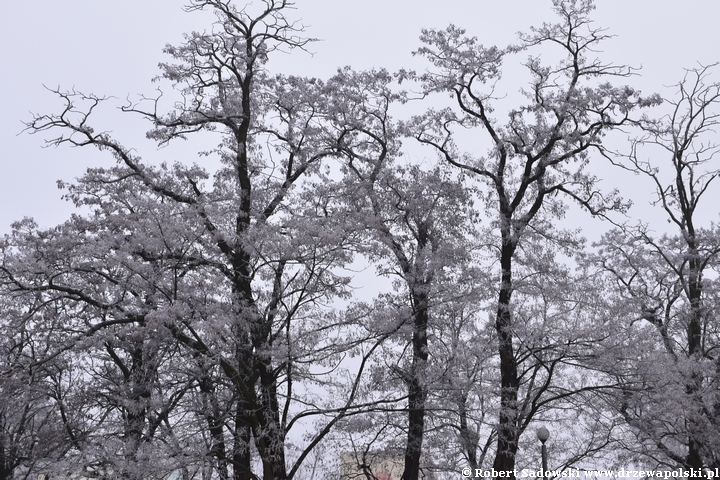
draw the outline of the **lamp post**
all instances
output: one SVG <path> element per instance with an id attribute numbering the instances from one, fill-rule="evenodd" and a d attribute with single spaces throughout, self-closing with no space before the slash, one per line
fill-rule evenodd
<path id="1" fill-rule="evenodd" d="M 547 449 L 545 444 L 548 439 L 550 435 L 549 431 L 546 427 L 542 426 L 536 430 L 538 440 L 540 441 L 542 445 L 541 449 L 542 463 L 542 469 L 543 475 L 544 477 L 547 470 Z"/>

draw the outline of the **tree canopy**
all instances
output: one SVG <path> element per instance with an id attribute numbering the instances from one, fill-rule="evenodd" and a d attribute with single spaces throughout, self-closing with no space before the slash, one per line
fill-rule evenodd
<path id="1" fill-rule="evenodd" d="M 465 468 L 513 472 L 539 464 L 534 430 L 544 424 L 551 428 L 551 470 L 607 466 L 629 461 L 650 467 L 720 469 L 720 342 L 717 317 L 719 244 L 711 196 L 718 173 L 715 140 L 720 92 L 713 65 L 689 69 L 669 98 L 632 87 L 636 70 L 601 59 L 606 33 L 592 22 L 592 0 L 552 0 L 555 22 L 538 24 L 508 46 L 485 46 L 457 26 L 422 30 L 416 55 L 427 60 L 426 71 L 340 68 L 328 79 L 277 74 L 273 61 L 281 53 L 303 54 L 311 43 L 289 0 L 259 0 L 243 6 L 228 0 L 191 0 L 185 10 L 214 12 L 216 23 L 165 48 L 155 96 L 142 96 L 118 105 L 128 120 L 148 122 L 147 137 L 159 147 L 142 152 L 95 126 L 97 110 L 114 99 L 74 90 L 52 89 L 63 105 L 57 112 L 35 114 L 25 125 L 52 146 L 95 149 L 115 164 L 89 167 L 83 176 L 62 186 L 78 213 L 53 228 L 41 228 L 31 218 L 16 222 L 0 244 L 0 480 L 43 474 L 56 478 L 182 479 L 445 478 Z M 635 219 L 628 192 L 617 190 L 601 172 L 632 173 L 656 189 L 648 202 L 666 218 L 669 228 Z M 162 147 L 180 142 L 206 144 L 209 137 L 215 146 L 198 152 L 195 162 L 156 160 Z M 585 240 L 582 227 L 591 217 L 602 220 L 606 233 L 593 244 Z M 530 80 L 527 86 L 502 73 L 507 63 L 523 68 Z M 510 107 L 498 88 L 519 91 Z"/>

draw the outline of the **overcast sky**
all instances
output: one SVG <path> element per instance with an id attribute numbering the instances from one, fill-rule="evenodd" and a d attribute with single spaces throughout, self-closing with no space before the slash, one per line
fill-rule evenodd
<path id="1" fill-rule="evenodd" d="M 65 220 L 72 208 L 62 201 L 55 183 L 57 179 L 72 180 L 88 167 L 108 161 L 98 152 L 64 148 L 42 149 L 43 137 L 20 134 L 31 113 L 57 112 L 59 103 L 42 85 L 126 98 L 141 93 L 151 93 L 155 87 L 150 81 L 158 72 L 157 63 L 165 59 L 161 50 L 166 43 L 180 44 L 183 32 L 210 28 L 207 16 L 182 12 L 183 0 L 131 0 L 115 1 L 83 0 L 28 0 L 4 3 L 0 23 L 0 40 L 2 127 L 0 131 L 0 232 L 7 232 L 11 222 L 32 215 L 45 227 Z M 504 45 L 515 40 L 515 32 L 553 18 L 550 0 L 506 0 L 502 2 L 485 0 L 298 0 L 295 16 L 308 26 L 307 35 L 323 40 L 312 45 L 315 56 L 296 54 L 274 59 L 273 68 L 284 72 L 322 77 L 330 75 L 338 66 L 350 65 L 357 69 L 384 67 L 393 70 L 406 66 L 417 68 L 423 64 L 412 57 L 421 27 L 444 28 L 451 22 L 479 37 L 482 43 Z M 663 91 L 663 86 L 678 82 L 685 68 L 720 61 L 720 0 L 600 0 L 595 16 L 597 24 L 618 37 L 604 45 L 603 59 L 642 68 L 642 78 L 634 81 L 646 92 Z M 134 146 L 132 132 L 121 125 L 111 127 L 127 146 Z M 144 151 L 143 156 L 168 155 Z"/>

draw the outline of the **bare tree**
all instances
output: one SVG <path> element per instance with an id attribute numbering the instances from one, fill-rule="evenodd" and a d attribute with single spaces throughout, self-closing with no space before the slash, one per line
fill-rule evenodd
<path id="1" fill-rule="evenodd" d="M 621 206 L 612 198 L 606 198 L 596 190 L 596 178 L 584 170 L 593 151 L 602 150 L 601 139 L 607 131 L 629 122 L 632 110 L 657 103 L 656 97 L 644 98 L 630 87 L 614 87 L 603 79 L 629 76 L 629 68 L 604 63 L 594 58 L 595 48 L 608 36 L 592 25 L 589 16 L 594 7 L 591 1 L 553 1 L 560 22 L 556 24 L 544 24 L 520 36 L 520 45 L 504 48 L 479 46 L 477 39 L 465 37 L 463 30 L 452 26 L 443 31 L 424 30 L 420 39 L 426 44 L 416 52 L 429 60 L 435 69 L 420 77 L 425 94 L 448 93 L 455 99 L 457 110 L 432 111 L 414 121 L 415 136 L 421 143 L 433 147 L 442 159 L 487 184 L 486 205 L 498 237 L 492 240 L 497 253 L 498 269 L 495 327 L 500 374 L 500 401 L 494 470 L 513 471 L 520 438 L 529 418 L 522 409 L 523 401 L 518 395 L 527 357 L 518 356 L 517 319 L 513 294 L 517 289 L 518 257 L 524 241 L 532 234 L 552 238 L 551 218 L 563 215 L 562 196 L 578 202 L 595 214 Z M 508 121 L 503 125 L 493 117 L 496 85 L 501 78 L 501 63 L 513 55 L 539 46 L 556 47 L 562 58 L 556 66 L 545 66 L 539 55 L 530 57 L 525 64 L 531 76 L 530 89 L 522 92 L 528 103 L 509 111 Z M 458 146 L 457 128 L 472 128 L 490 144 L 486 155 L 462 153 Z M 570 245 L 566 239 L 556 238 L 558 244 Z"/>
<path id="2" fill-rule="evenodd" d="M 720 457 L 720 446 L 715 440 L 720 423 L 717 384 L 720 371 L 716 279 L 720 242 L 716 224 L 703 227 L 705 211 L 712 208 L 712 186 L 720 172 L 715 166 L 720 149 L 714 139 L 720 120 L 720 85 L 710 79 L 714 66 L 690 69 L 678 85 L 676 98 L 666 100 L 672 111 L 660 120 L 646 120 L 641 124 L 644 135 L 633 141 L 631 154 L 617 159 L 616 164 L 650 180 L 656 196 L 652 203 L 663 212 L 672 231 L 664 233 L 643 222 L 608 233 L 600 244 L 602 248 L 597 261 L 615 280 L 621 300 L 633 306 L 630 317 L 652 328 L 657 346 L 636 366 L 635 377 L 630 376 L 626 396 L 619 404 L 620 410 L 646 447 L 637 449 L 662 464 L 698 469 L 717 467 Z M 644 361 L 656 363 L 657 368 L 642 365 Z"/>
<path id="3" fill-rule="evenodd" d="M 198 165 L 152 166 L 106 133 L 92 130 L 92 113 L 104 100 L 94 95 L 57 91 L 66 108 L 58 115 L 38 115 L 27 126 L 33 132 L 61 132 L 48 144 L 94 147 L 111 153 L 119 164 L 114 168 L 90 170 L 69 192 L 73 201 L 96 209 L 93 221 L 76 218 L 51 235 L 56 241 L 52 259 L 39 268 L 26 268 L 31 257 L 14 256 L 12 242 L 7 244 L 8 257 L 2 267 L 4 288 L 14 294 L 44 292 L 48 304 L 70 302 L 83 312 L 76 333 L 56 340 L 77 346 L 79 340 L 100 338 L 118 326 L 127 332 L 103 343 L 102 358 L 137 402 L 149 401 L 146 382 L 136 382 L 136 375 L 156 379 L 149 343 L 159 340 L 180 346 L 198 367 L 183 388 L 209 404 L 203 417 L 213 472 L 220 478 L 292 478 L 313 447 L 352 408 L 365 363 L 385 337 L 374 331 L 359 339 L 356 332 L 344 337 L 359 320 L 334 317 L 328 306 L 330 300 L 347 295 L 347 280 L 336 272 L 349 262 L 354 233 L 345 231 L 339 218 L 327 214 L 326 201 L 313 195 L 313 179 L 322 184 L 321 162 L 337 150 L 337 142 L 319 134 L 317 115 L 324 101 L 321 81 L 269 75 L 265 67 L 274 50 L 302 48 L 311 40 L 301 37 L 302 27 L 285 18 L 292 2 L 268 0 L 240 9 L 225 1 L 194 1 L 187 10 L 212 9 L 219 19 L 213 32 L 188 34 L 184 45 L 165 49 L 178 63 L 162 65 L 162 78 L 172 82 L 181 99 L 170 114 L 160 114 L 160 97 L 125 106 L 122 110 L 148 118 L 154 126 L 148 135 L 162 144 L 200 132 L 219 132 L 223 138 L 215 153 L 223 164 L 213 177 Z M 346 352 L 368 340 L 356 373 L 333 386 L 341 395 L 317 401 L 302 383 L 318 382 L 311 365 L 339 365 Z M 123 410 L 128 429 L 126 440 L 158 420 L 169 430 L 183 418 L 137 406 Z M 285 439 L 290 429 L 313 417 L 324 421 L 288 468 Z M 24 238 L 21 247 L 41 245 L 44 232 L 34 230 Z M 257 451 L 262 473 L 254 473 L 252 452 Z M 181 400 L 167 391 L 170 406 Z"/>

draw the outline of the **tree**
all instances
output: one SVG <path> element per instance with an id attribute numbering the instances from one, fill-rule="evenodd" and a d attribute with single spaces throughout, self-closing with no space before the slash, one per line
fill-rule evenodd
<path id="1" fill-rule="evenodd" d="M 424 170 L 421 165 L 401 165 L 399 155 L 403 132 L 399 124 L 392 119 L 390 109 L 405 100 L 405 92 L 394 92 L 396 77 L 384 71 L 355 72 L 345 68 L 328 81 L 329 96 L 339 102 L 327 113 L 331 121 L 329 128 L 335 137 L 342 139 L 338 154 L 344 161 L 344 179 L 337 188 L 345 218 L 354 218 L 368 242 L 365 253 L 383 276 L 393 275 L 400 281 L 395 318 L 388 326 L 391 343 L 397 341 L 401 352 L 409 351 L 409 359 L 402 361 L 403 353 L 399 353 L 387 373 L 399 379 L 407 388 L 407 420 L 403 479 L 420 479 L 422 446 L 425 433 L 428 398 L 437 380 L 428 361 L 434 350 L 428 335 L 444 321 L 435 317 L 434 312 L 444 304 L 463 301 L 473 294 L 473 280 L 468 272 L 463 279 L 460 265 L 469 263 L 472 255 L 465 239 L 472 229 L 469 188 L 445 169 Z M 387 369 L 389 364 L 386 353 L 386 361 L 379 368 Z M 464 280 L 469 285 L 459 286 Z"/>
<path id="2" fill-rule="evenodd" d="M 156 472 L 176 468 L 172 453 L 164 452 L 161 445 L 173 444 L 173 432 L 165 428 L 171 412 L 188 390 L 182 382 L 169 382 L 170 372 L 179 352 L 158 327 L 158 311 L 162 310 L 162 295 L 173 286 L 161 281 L 168 269 L 142 262 L 131 254 L 135 241 L 121 215 L 126 207 L 137 221 L 146 213 L 129 192 L 128 185 L 120 185 L 118 191 L 125 186 L 125 202 L 119 212 L 106 196 L 100 198 L 106 209 L 96 211 L 96 220 L 105 215 L 104 221 L 92 221 L 79 217 L 48 231 L 40 231 L 34 223 L 27 221 L 16 224 L 13 233 L 2 241 L 3 294 L 19 303 L 35 299 L 29 312 L 9 322 L 8 328 L 45 340 L 43 352 L 36 351 L 26 368 L 47 373 L 46 393 L 53 401 L 65 433 L 64 463 L 53 459 L 53 471 L 66 469 L 72 475 L 82 467 L 112 471 L 127 478 L 155 476 Z M 143 244 L 145 251 L 152 248 L 153 230 L 147 229 Z M 173 263 L 175 274 L 182 274 L 177 263 Z"/>
<path id="3" fill-rule="evenodd" d="M 635 89 L 602 83 L 605 78 L 629 76 L 628 68 L 605 63 L 593 58 L 595 47 L 608 37 L 592 26 L 589 17 L 594 5 L 589 1 L 553 1 L 560 23 L 546 24 L 520 35 L 520 45 L 502 49 L 479 45 L 476 38 L 466 38 L 463 30 L 452 26 L 443 31 L 424 30 L 421 39 L 425 45 L 416 52 L 427 58 L 435 69 L 420 77 L 425 94 L 448 93 L 455 99 L 458 110 L 432 111 L 414 120 L 415 138 L 435 149 L 442 159 L 487 184 L 486 207 L 491 214 L 494 230 L 484 241 L 493 245 L 497 252 L 498 276 L 496 284 L 497 300 L 494 324 L 496 333 L 500 375 L 500 401 L 494 470 L 514 470 L 520 436 L 531 418 L 521 407 L 522 402 L 518 395 L 526 357 L 516 355 L 518 346 L 516 305 L 513 298 L 517 282 L 519 249 L 529 236 L 537 235 L 557 244 L 571 245 L 571 241 L 553 232 L 550 219 L 563 215 L 562 197 L 577 201 L 592 213 L 600 213 L 621 206 L 611 197 L 606 198 L 596 190 L 596 179 L 586 171 L 592 151 L 602 151 L 602 136 L 610 130 L 630 122 L 631 111 L 657 103 L 656 97 L 643 98 Z M 508 56 L 542 45 L 559 48 L 562 58 L 556 66 L 544 66 L 539 56 L 531 56 L 524 64 L 531 76 L 530 89 L 522 92 L 528 103 L 509 111 L 507 124 L 501 125 L 493 116 L 496 83 L 501 79 L 501 64 Z M 473 128 L 482 133 L 488 141 L 488 153 L 484 155 L 462 153 L 458 145 L 457 127 Z M 542 274 L 529 264 L 533 273 Z"/>
<path id="4" fill-rule="evenodd" d="M 614 162 L 620 167 L 649 179 L 654 188 L 655 200 L 651 203 L 663 213 L 672 231 L 664 233 L 643 222 L 614 230 L 603 236 L 596 262 L 615 282 L 620 301 L 632 307 L 626 318 L 630 323 L 639 322 L 633 334 L 640 337 L 650 335 L 650 350 L 638 359 L 627 379 L 627 389 L 616 405 L 638 436 L 641 446 L 639 452 L 664 465 L 697 469 L 718 467 L 720 447 L 715 440 L 720 421 L 720 406 L 717 383 L 720 366 L 718 353 L 717 290 L 716 275 L 720 245 L 716 224 L 703 228 L 703 205 L 710 204 L 711 185 L 720 173 L 713 165 L 719 150 L 714 138 L 719 119 L 720 84 L 709 82 L 713 67 L 700 67 L 688 71 L 677 87 L 677 98 L 665 101 L 670 107 L 670 113 L 658 120 L 647 119 L 641 124 L 643 135 L 632 142 L 632 152 Z"/>
<path id="5" fill-rule="evenodd" d="M 347 280 L 336 272 L 351 260 L 352 233 L 326 210 L 327 199 L 315 196 L 314 183 L 326 179 L 320 163 L 336 151 L 339 140 L 323 136 L 317 120 L 324 100 L 322 81 L 269 75 L 266 68 L 269 55 L 276 49 L 302 48 L 310 41 L 299 36 L 302 29 L 284 16 L 291 2 L 270 0 L 239 10 L 226 1 L 194 1 L 188 10 L 211 9 L 219 16 L 215 32 L 189 34 L 184 45 L 165 49 L 178 63 L 162 65 L 162 77 L 172 82 L 181 99 L 170 114 L 161 114 L 159 97 L 124 106 L 123 111 L 148 118 L 154 126 L 147 136 L 163 144 L 201 132 L 219 132 L 223 139 L 215 152 L 223 165 L 212 176 L 198 165 L 153 166 L 106 133 L 98 133 L 90 126 L 92 112 L 104 101 L 98 96 L 56 91 L 66 106 L 59 115 L 37 115 L 27 127 L 34 132 L 60 131 L 48 144 L 98 148 L 115 156 L 117 167 L 92 169 L 69 191 L 72 200 L 95 210 L 89 219 L 78 217 L 51 231 L 16 232 L 4 242 L 3 285 L 7 295 L 43 294 L 45 304 L 76 309 L 71 327 L 56 339 L 58 352 L 87 341 L 108 369 L 102 374 L 132 399 L 129 406 L 107 405 L 122 417 L 127 461 L 137 461 L 138 448 L 158 421 L 172 437 L 164 443 L 175 449 L 170 458 L 189 454 L 179 441 L 199 424 L 186 421 L 183 397 L 196 398 L 208 448 L 196 462 L 212 459 L 209 474 L 236 479 L 257 478 L 252 453 L 257 451 L 263 478 L 293 478 L 306 457 L 336 423 L 352 409 L 365 364 L 384 337 L 372 331 L 364 339 L 348 333 L 359 320 L 333 317 L 326 304 L 346 294 Z M 317 401 L 308 386 L 319 381 L 313 366 L 340 367 L 344 353 L 368 342 L 359 368 L 347 381 L 334 383 L 337 396 Z M 286 455 L 288 430 L 312 418 L 322 418 L 321 426 L 300 451 L 290 469 Z M 168 383 L 159 377 L 162 354 L 167 351 L 169 373 L 178 376 L 178 353 L 191 359 L 184 382 Z M 151 390 L 164 392 L 164 407 L 157 412 L 150 408 Z M 50 257 L 34 266 L 32 248 Z M 136 469 L 128 478 L 144 474 Z"/>
<path id="6" fill-rule="evenodd" d="M 7 394 L 32 416 L 6 416 L 15 431 L 41 431 L 53 420 L 55 442 L 39 449 L 25 433 L 0 444 L 13 469 L 49 465 L 68 475 L 83 473 L 124 478 L 289 479 L 319 473 L 318 453 L 338 438 L 353 444 L 361 477 L 377 478 L 378 447 L 401 453 L 404 480 L 455 470 L 458 463 L 510 472 L 532 460 L 523 433 L 535 423 L 550 422 L 582 432 L 564 441 L 558 469 L 603 456 L 612 448 L 620 414 L 646 443 L 671 432 L 674 443 L 643 452 L 676 459 L 679 439 L 687 442 L 687 465 L 715 465 L 717 451 L 709 436 L 718 419 L 716 333 L 711 313 L 716 231 L 696 229 L 688 219 L 715 174 L 697 175 L 715 146 L 696 147 L 693 161 L 682 160 L 695 140 L 714 126 L 716 116 L 707 115 L 717 96 L 699 79 L 666 124 L 632 117 L 660 99 L 606 81 L 631 75 L 631 69 L 596 60 L 594 51 L 607 36 L 590 23 L 591 0 L 554 0 L 560 22 L 536 27 L 508 48 L 485 47 L 456 27 L 423 31 L 419 51 L 433 66 L 428 73 L 341 70 L 327 81 L 269 73 L 275 51 L 302 50 L 312 41 L 287 17 L 291 1 L 263 0 L 237 9 L 229 0 L 192 0 L 187 10 L 212 10 L 218 19 L 210 32 L 188 34 L 182 44 L 165 48 L 172 62 L 161 64 L 162 95 L 124 104 L 122 114 L 151 122 L 148 137 L 161 147 L 182 139 L 217 138 L 217 147 L 200 153 L 200 165 L 146 160 L 106 132 L 95 131 L 96 112 L 110 99 L 56 89 L 63 106 L 60 113 L 34 116 L 28 130 L 49 136 L 48 145 L 96 148 L 114 157 L 114 167 L 92 168 L 66 188 L 67 198 L 86 211 L 51 229 L 41 229 L 30 220 L 18 222 L 0 242 L 0 291 L 3 328 L 19 333 L 2 352 L 13 386 Z M 573 267 L 585 239 L 559 224 L 570 200 L 597 216 L 627 207 L 615 194 L 603 195 L 589 165 L 594 154 L 612 156 L 602 143 L 605 134 L 626 125 L 641 125 L 647 134 L 635 147 L 655 142 L 673 152 L 678 180 L 668 189 L 661 174 L 632 154 L 623 165 L 655 179 L 662 204 L 683 235 L 658 239 L 640 228 L 629 241 L 616 232 L 606 236 L 608 259 L 603 265 L 662 342 L 640 328 L 633 332 L 650 347 L 646 356 L 623 357 L 616 367 L 607 361 L 628 345 L 624 326 L 609 320 L 613 306 L 596 296 L 609 277 Z M 526 52 L 530 87 L 502 120 L 501 63 Z M 391 115 L 410 98 L 397 84 L 416 80 L 424 97 L 451 94 L 453 106 L 399 122 Z M 366 302 L 353 297 L 352 268 L 358 259 L 373 262 L 378 276 L 393 279 L 393 288 Z M 407 159 L 409 139 L 439 155 L 440 163 Z M 683 395 L 663 401 L 657 381 L 662 371 L 672 371 L 666 385 L 683 385 Z M 619 413 L 597 421 L 589 412 L 597 398 L 608 399 Z M 665 413 L 667 404 L 689 400 L 686 416 Z M 688 355 L 679 355 L 680 325 L 688 327 Z M 539 56 L 557 54 L 558 64 L 549 67 Z M 694 105 L 686 117 L 683 101 Z"/>
<path id="7" fill-rule="evenodd" d="M 16 324 L 6 317 L 0 321 L 0 479 L 5 480 L 16 478 L 15 474 L 36 474 L 43 471 L 44 463 L 51 459 L 61 457 L 66 446 L 66 437 L 63 431 L 57 406 L 48 392 L 48 388 L 53 370 L 60 368 L 61 361 L 41 368 L 28 368 L 32 363 L 47 352 L 49 346 L 44 337 L 32 335 L 31 329 L 12 329 Z M 3 315 L 12 316 L 26 316 L 38 305 L 32 305 L 24 308 L 18 305 L 12 305 L 10 299 L 3 298 Z"/>

